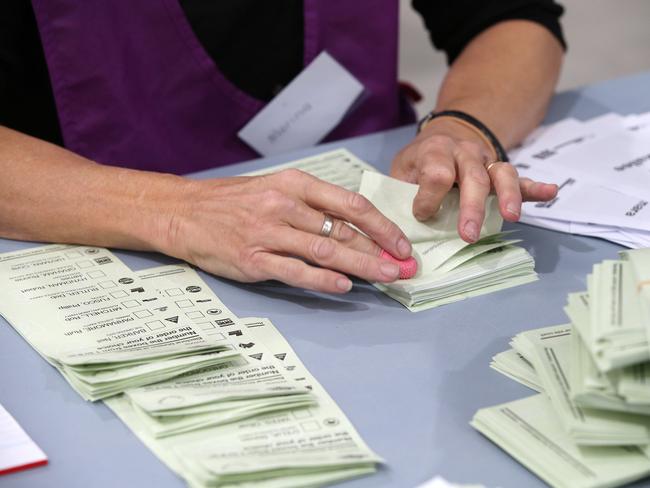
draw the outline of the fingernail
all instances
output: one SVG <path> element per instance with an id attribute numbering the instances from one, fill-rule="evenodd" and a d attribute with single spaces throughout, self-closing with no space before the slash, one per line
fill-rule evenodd
<path id="1" fill-rule="evenodd" d="M 464 232 L 467 237 L 473 242 L 477 240 L 478 238 L 479 232 L 478 225 L 473 221 L 469 221 L 465 224 L 464 228 Z"/>
<path id="2" fill-rule="evenodd" d="M 520 215 L 520 211 L 518 207 L 513 204 L 507 204 L 506 209 L 509 213 L 513 215 L 518 216 Z"/>
<path id="3" fill-rule="evenodd" d="M 390 279 L 396 279 L 399 274 L 399 266 L 396 264 L 387 262 L 380 264 L 380 269 L 383 275 Z"/>
<path id="4" fill-rule="evenodd" d="M 346 278 L 340 278 L 336 280 L 336 285 L 339 290 L 346 292 L 350 291 L 352 287 L 352 281 Z"/>
<path id="5" fill-rule="evenodd" d="M 400 238 L 397 244 L 397 248 L 401 255 L 406 256 L 410 256 L 411 252 L 411 246 L 409 242 L 404 238 Z"/>

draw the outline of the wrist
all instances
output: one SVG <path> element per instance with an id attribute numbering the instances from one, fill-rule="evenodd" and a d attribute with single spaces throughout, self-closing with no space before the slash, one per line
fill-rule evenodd
<path id="1" fill-rule="evenodd" d="M 186 244 L 183 238 L 187 221 L 191 214 L 192 195 L 197 196 L 198 188 L 192 188 L 200 183 L 181 176 L 169 174 L 155 174 L 155 181 L 142 195 L 141 199 L 143 203 L 137 218 L 148 221 L 149 225 L 140 226 L 141 232 L 136 238 L 141 239 L 149 246 L 150 250 L 188 261 L 190 257 L 186 253 Z"/>
<path id="2" fill-rule="evenodd" d="M 106 208 L 113 211 L 104 213 L 105 221 L 103 225 L 107 230 L 104 240 L 106 244 L 124 248 L 159 252 L 176 257 L 182 258 L 175 231 L 178 227 L 178 221 L 189 201 L 188 197 L 191 180 L 180 176 L 135 170 L 100 167 L 99 171 L 109 171 L 115 184 L 103 190 L 102 199 Z"/>
<path id="3" fill-rule="evenodd" d="M 451 119 L 456 125 L 461 125 L 475 133 L 475 135 L 482 139 L 486 145 L 492 149 L 492 160 L 508 162 L 508 156 L 503 146 L 493 131 L 480 120 L 470 113 L 462 110 L 454 109 L 434 111 L 428 113 L 418 124 L 418 133 L 429 123 L 440 118 L 446 118 Z"/>
<path id="4" fill-rule="evenodd" d="M 459 141 L 469 141 L 475 143 L 481 150 L 486 159 L 491 160 L 495 160 L 495 152 L 493 147 L 482 137 L 475 131 L 463 124 L 458 122 L 452 117 L 437 117 L 423 124 L 420 131 L 420 135 L 427 137 L 433 135 L 444 135 Z"/>

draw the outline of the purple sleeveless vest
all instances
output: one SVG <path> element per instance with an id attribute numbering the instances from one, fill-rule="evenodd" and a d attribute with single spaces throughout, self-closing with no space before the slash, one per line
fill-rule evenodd
<path id="1" fill-rule="evenodd" d="M 265 104 L 241 91 L 224 77 L 195 36 L 178 0 L 32 0 L 47 62 L 65 146 L 76 153 L 105 164 L 181 174 L 258 157 L 255 152 L 237 137 L 237 133 Z M 400 94 L 397 77 L 398 1 L 380 0 L 372 2 L 352 2 L 341 0 L 304 0 L 304 65 L 325 49 L 365 86 L 363 100 L 328 136 L 327 141 L 386 129 L 412 122 L 415 114 Z"/>

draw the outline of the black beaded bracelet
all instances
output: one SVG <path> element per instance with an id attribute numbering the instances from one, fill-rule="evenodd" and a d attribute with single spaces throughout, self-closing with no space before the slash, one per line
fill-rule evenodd
<path id="1" fill-rule="evenodd" d="M 497 160 L 504 162 L 510 162 L 507 154 L 500 142 L 491 130 L 479 120 L 468 113 L 457 110 L 445 110 L 438 112 L 431 111 L 423 118 L 419 121 L 417 131 L 419 133 L 426 123 L 434 119 L 440 117 L 451 117 L 457 119 L 464 125 L 468 125 L 475 129 L 484 137 L 494 150 Z"/>

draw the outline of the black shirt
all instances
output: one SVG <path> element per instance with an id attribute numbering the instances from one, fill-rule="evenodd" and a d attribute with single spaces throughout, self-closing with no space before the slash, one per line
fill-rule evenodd
<path id="1" fill-rule="evenodd" d="M 252 96 L 262 100 L 269 100 L 301 71 L 303 64 L 303 0 L 179 0 L 198 38 L 224 75 L 237 86 Z M 62 138 L 46 64 L 30 0 L 3 0 L 0 9 L 0 124 L 51 142 L 62 144 Z M 450 63 L 458 56 L 466 44 L 481 31 L 500 21 L 510 19 L 527 19 L 543 25 L 565 46 L 559 21 L 564 9 L 552 0 L 413 0 L 413 6 L 422 16 L 434 46 L 438 49 L 444 50 Z M 242 63 L 242 59 L 255 61 Z"/>

